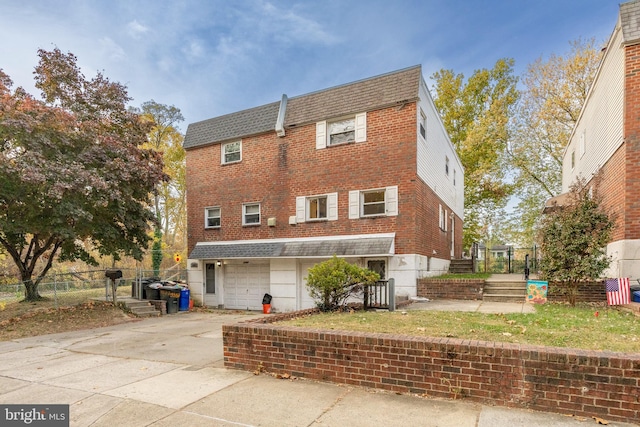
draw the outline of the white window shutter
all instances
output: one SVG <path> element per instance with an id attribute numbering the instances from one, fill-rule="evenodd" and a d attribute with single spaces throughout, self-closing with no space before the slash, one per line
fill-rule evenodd
<path id="1" fill-rule="evenodd" d="M 356 190 L 357 191 L 349 191 L 349 219 L 358 219 L 360 216 L 360 192 Z"/>
<path id="2" fill-rule="evenodd" d="M 355 116 L 355 142 L 362 142 L 366 141 L 366 112 L 364 113 L 360 113 Z"/>
<path id="3" fill-rule="evenodd" d="M 386 216 L 394 216 L 398 215 L 398 186 L 391 186 L 386 188 L 385 196 L 386 212 Z"/>
<path id="4" fill-rule="evenodd" d="M 447 231 L 448 225 L 448 212 L 445 208 L 444 213 L 444 231 Z"/>
<path id="5" fill-rule="evenodd" d="M 299 196 L 301 197 L 296 197 L 296 222 L 299 223 L 304 223 L 306 219 L 306 198 L 303 196 Z"/>
<path id="6" fill-rule="evenodd" d="M 337 220 L 338 218 L 338 194 L 336 193 L 331 193 L 327 195 L 327 214 L 328 220 Z"/>
<path id="7" fill-rule="evenodd" d="M 321 122 L 317 122 L 316 125 L 316 149 L 322 149 L 326 148 L 326 134 L 327 124 L 326 120 Z"/>

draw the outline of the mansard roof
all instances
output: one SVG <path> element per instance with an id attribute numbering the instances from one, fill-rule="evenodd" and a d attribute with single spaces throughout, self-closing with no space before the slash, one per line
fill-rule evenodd
<path id="1" fill-rule="evenodd" d="M 422 77 L 420 65 L 381 75 L 287 99 L 285 95 L 281 101 L 193 123 L 188 126 L 183 147 L 187 149 L 255 135 L 275 130 L 277 118 L 281 107 L 286 109 L 284 123 L 285 129 L 336 117 L 375 110 L 418 100 L 420 82 Z"/>

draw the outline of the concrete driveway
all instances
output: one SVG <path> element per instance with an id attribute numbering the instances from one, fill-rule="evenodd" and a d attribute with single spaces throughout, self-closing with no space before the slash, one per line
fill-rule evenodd
<path id="1" fill-rule="evenodd" d="M 464 402 L 430 399 L 297 379 L 277 379 L 268 375 L 224 369 L 223 363 L 221 325 L 257 316 L 245 313 L 199 313 L 189 312 L 136 321 L 112 327 L 42 336 L 0 343 L 0 404 L 70 404 L 70 426 L 189 426 L 418 426 L 543 426 L 585 426 L 585 421 L 566 416 L 478 405 Z M 610 427 L 627 425 L 622 423 L 609 423 Z"/>

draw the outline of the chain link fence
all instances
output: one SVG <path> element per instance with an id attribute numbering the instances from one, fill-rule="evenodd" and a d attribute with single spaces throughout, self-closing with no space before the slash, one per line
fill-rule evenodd
<path id="1" fill-rule="evenodd" d="M 78 305 L 89 301 L 98 299 L 112 301 L 112 293 L 111 280 L 105 276 L 106 269 L 75 272 L 57 273 L 46 276 L 38 285 L 38 291 L 41 296 L 53 302 L 55 307 Z M 145 279 L 154 278 L 162 282 L 172 281 L 186 283 L 187 275 L 186 270 L 169 269 L 157 271 L 137 269 L 121 269 L 123 274 L 121 279 L 116 279 L 117 289 L 117 298 L 127 297 L 142 298 L 142 284 Z M 0 310 L 7 304 L 22 300 L 25 296 L 25 286 L 23 282 L 12 284 L 0 284 Z"/>

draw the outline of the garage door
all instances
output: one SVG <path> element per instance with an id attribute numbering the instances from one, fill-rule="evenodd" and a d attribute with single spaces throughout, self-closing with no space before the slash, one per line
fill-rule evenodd
<path id="1" fill-rule="evenodd" d="M 224 280 L 224 302 L 225 308 L 236 309 L 262 310 L 262 300 L 265 293 L 269 293 L 270 289 L 270 275 L 268 263 L 247 263 L 249 264 L 225 265 Z"/>

